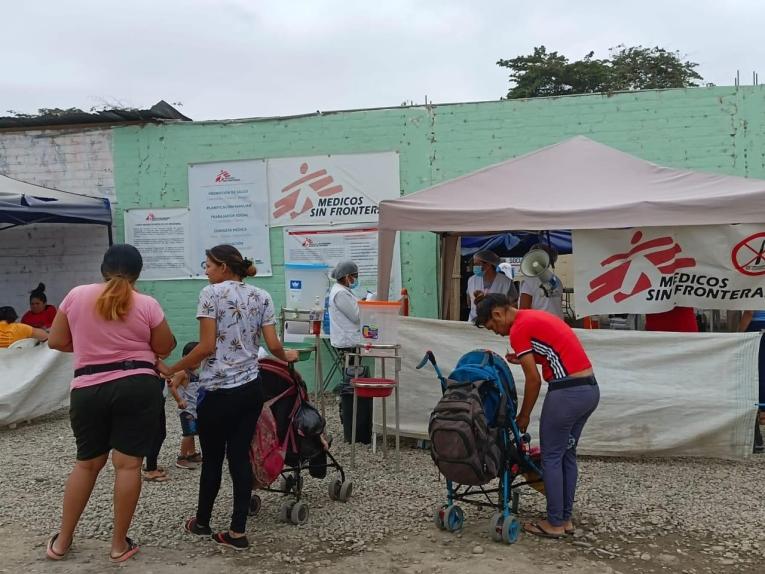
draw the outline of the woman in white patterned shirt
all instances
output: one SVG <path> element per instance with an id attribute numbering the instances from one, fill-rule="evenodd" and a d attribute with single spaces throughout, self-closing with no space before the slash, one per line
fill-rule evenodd
<path id="1" fill-rule="evenodd" d="M 262 390 L 259 383 L 258 351 L 262 340 L 275 357 L 290 362 L 297 360 L 297 352 L 283 349 L 275 328 L 275 314 L 272 299 L 266 291 L 244 283 L 244 277 L 255 275 L 256 269 L 251 261 L 242 257 L 237 249 L 229 245 L 220 245 L 207 250 L 206 273 L 210 282 L 200 293 L 197 314 L 200 325 L 199 344 L 180 361 L 168 367 L 161 366 L 164 374 L 171 374 L 201 363 L 197 409 L 198 430 L 203 459 L 196 516 L 185 521 L 185 529 L 194 535 L 212 535 L 210 520 L 214 503 L 220 486 L 224 456 L 228 458 L 233 487 L 233 512 L 229 529 L 213 535 L 214 542 L 237 549 L 248 548 L 245 530 L 252 483 L 252 473 L 249 457 L 250 444 L 263 403 Z"/>

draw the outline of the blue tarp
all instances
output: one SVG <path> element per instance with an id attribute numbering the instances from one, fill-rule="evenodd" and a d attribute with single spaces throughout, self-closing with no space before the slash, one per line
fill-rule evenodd
<path id="1" fill-rule="evenodd" d="M 535 244 L 541 242 L 547 242 L 548 233 L 524 232 L 510 232 L 502 234 L 483 236 L 461 236 L 461 256 L 469 256 L 479 251 L 489 249 L 501 257 L 519 257 L 523 255 Z M 572 254 L 572 247 L 571 232 L 567 230 L 549 231 L 549 242 L 556 248 L 559 254 Z"/>
<path id="2" fill-rule="evenodd" d="M 35 223 L 77 223 L 110 225 L 112 221 L 110 204 L 108 198 L 99 198 L 50 189 L 0 175 L 0 224 L 8 224 L 0 229 Z"/>

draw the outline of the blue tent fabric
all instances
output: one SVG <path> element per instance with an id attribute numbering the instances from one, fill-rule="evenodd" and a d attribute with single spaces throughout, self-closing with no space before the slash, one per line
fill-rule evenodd
<path id="1" fill-rule="evenodd" d="M 35 223 L 77 223 L 109 225 L 113 222 L 109 199 L 88 196 L 46 188 L 0 175 L 0 224 L 7 224 L 6 228 Z"/>
<path id="2" fill-rule="evenodd" d="M 501 257 L 520 256 L 526 253 L 531 246 L 539 242 L 547 242 L 548 233 L 524 232 L 510 232 L 501 234 L 484 236 L 461 236 L 461 256 L 469 256 L 481 250 L 491 250 Z M 571 231 L 567 230 L 549 231 L 550 244 L 561 254 L 568 254 L 572 253 Z"/>

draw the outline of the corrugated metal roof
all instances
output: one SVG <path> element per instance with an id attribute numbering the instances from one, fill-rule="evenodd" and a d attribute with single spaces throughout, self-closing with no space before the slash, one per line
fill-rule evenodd
<path id="1" fill-rule="evenodd" d="M 159 122 L 172 120 L 183 121 L 192 121 L 165 101 L 162 100 L 147 110 L 114 109 L 95 112 L 74 111 L 70 113 L 46 115 L 31 117 L 0 117 L 0 129 L 7 128 L 37 128 L 57 126 L 92 124 L 115 124 L 143 122 Z"/>

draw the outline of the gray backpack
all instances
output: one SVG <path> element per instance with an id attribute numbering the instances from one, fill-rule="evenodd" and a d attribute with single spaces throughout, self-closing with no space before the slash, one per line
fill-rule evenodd
<path id="1" fill-rule="evenodd" d="M 477 486 L 486 484 L 498 476 L 502 465 L 502 454 L 498 441 L 498 430 L 488 426 L 480 390 L 482 384 L 492 385 L 487 381 L 470 382 L 458 382 L 450 380 L 444 393 L 431 415 L 429 423 L 429 436 L 431 444 L 431 455 L 440 472 L 447 479 L 460 484 Z"/>

